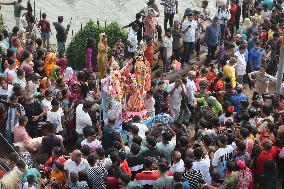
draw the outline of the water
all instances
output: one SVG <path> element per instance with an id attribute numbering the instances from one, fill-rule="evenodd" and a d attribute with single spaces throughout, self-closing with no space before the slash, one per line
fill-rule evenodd
<path id="1" fill-rule="evenodd" d="M 38 20 L 40 17 L 40 10 L 48 15 L 48 19 L 52 22 L 57 21 L 57 16 L 64 16 L 65 19 L 64 22 L 67 25 L 70 21 L 72 16 L 71 30 L 75 33 L 80 30 L 81 24 L 85 25 L 85 23 L 91 19 L 96 21 L 98 19 L 103 23 L 106 19 L 108 23 L 112 21 L 117 21 L 123 25 L 130 23 L 131 21 L 135 19 L 135 14 L 141 10 L 146 4 L 147 0 L 36 0 L 36 16 Z M 12 28 L 15 24 L 13 13 L 13 6 L 4 6 L 3 4 L 1 11 L 4 21 L 9 28 Z M 179 0 L 179 14 L 175 17 L 181 17 L 186 7 L 194 8 L 200 11 L 200 8 L 196 2 L 200 2 L 202 0 Z M 54 27 L 52 26 L 53 34 L 50 41 L 55 42 L 55 35 Z M 159 19 L 159 23 L 163 25 L 163 14 Z M 1 2 L 11 2 L 16 0 L 1 0 Z M 163 13 L 163 7 L 158 3 L 162 15 Z M 69 42 L 71 38 L 71 31 L 69 34 L 67 42 Z M 27 0 L 23 0 L 23 5 L 26 6 Z M 211 10 L 214 9 L 214 3 L 212 3 Z M 32 6 L 34 1 L 31 0 Z"/>

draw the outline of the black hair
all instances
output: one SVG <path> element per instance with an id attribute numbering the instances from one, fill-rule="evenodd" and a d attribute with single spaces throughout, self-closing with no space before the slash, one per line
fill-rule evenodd
<path id="1" fill-rule="evenodd" d="M 141 137 L 137 135 L 138 136 L 134 136 L 132 140 L 132 143 L 135 143 L 139 145 L 140 147 L 142 143 L 142 138 Z"/>
<path id="2" fill-rule="evenodd" d="M 146 168 L 151 168 L 153 163 L 153 161 L 151 159 L 147 158 L 146 157 L 143 161 L 143 166 Z"/>
<path id="3" fill-rule="evenodd" d="M 25 116 L 20 116 L 18 120 L 19 124 L 19 125 L 23 125 L 24 123 L 28 121 L 28 118 Z"/>
<path id="4" fill-rule="evenodd" d="M 19 153 L 13 152 L 12 152 L 8 155 L 8 159 L 12 162 L 18 162 L 20 158 L 18 154 Z"/>
<path id="5" fill-rule="evenodd" d="M 101 157 L 104 157 L 105 156 L 105 152 L 103 148 L 97 148 L 96 150 L 96 154 Z"/>
<path id="6" fill-rule="evenodd" d="M 47 16 L 46 13 L 42 13 L 42 17 L 44 20 Z"/>
<path id="7" fill-rule="evenodd" d="M 91 109 L 92 105 L 92 103 L 87 101 L 83 103 L 83 108 L 86 109 Z"/>
<path id="8" fill-rule="evenodd" d="M 81 151 L 84 157 L 85 155 L 85 157 L 91 154 L 91 150 L 89 146 L 85 145 L 81 147 Z"/>
<path id="9" fill-rule="evenodd" d="M 53 106 L 59 106 L 60 104 L 58 100 L 54 99 L 52 99 L 51 104 Z"/>
<path id="10" fill-rule="evenodd" d="M 41 46 L 43 42 L 41 38 L 37 38 L 36 41 L 35 41 L 38 46 Z M 39 49 L 37 50 L 41 50 L 43 49 Z M 39 56 L 38 55 L 38 57 L 39 57 Z"/>
<path id="11" fill-rule="evenodd" d="M 172 135 L 168 132 L 163 132 L 162 135 L 162 139 L 166 142 L 167 142 L 171 141 L 172 137 Z"/>
<path id="12" fill-rule="evenodd" d="M 218 136 L 218 140 L 223 144 L 227 144 L 228 142 L 228 138 L 225 134 L 221 134 Z"/>
<path id="13" fill-rule="evenodd" d="M 130 129 L 131 129 L 132 134 L 137 135 L 138 135 L 139 131 L 139 127 L 135 125 L 131 125 Z"/>
<path id="14" fill-rule="evenodd" d="M 47 97 L 51 94 L 53 93 L 49 90 L 46 90 L 44 96 Z"/>
<path id="15" fill-rule="evenodd" d="M 241 128 L 240 130 L 240 134 L 244 139 L 248 137 L 250 133 L 248 129 L 246 128 Z"/>
<path id="16" fill-rule="evenodd" d="M 132 143 L 130 148 L 130 152 L 134 155 L 140 154 L 139 153 L 141 149 L 141 147 L 137 144 L 136 143 Z"/>
<path id="17" fill-rule="evenodd" d="M 187 147 L 188 143 L 189 142 L 187 137 L 186 136 L 182 136 L 180 137 L 179 137 L 178 141 L 181 147 Z"/>
<path id="18" fill-rule="evenodd" d="M 189 158 L 186 158 L 184 161 L 184 165 L 186 169 L 191 169 L 193 165 L 194 160 Z"/>
<path id="19" fill-rule="evenodd" d="M 173 177 L 174 181 L 177 182 L 181 182 L 183 177 L 182 174 L 182 172 L 174 172 Z"/>
<path id="20" fill-rule="evenodd" d="M 119 177 L 123 183 L 127 184 L 131 181 L 131 177 L 126 173 L 121 173 Z"/>
<path id="21" fill-rule="evenodd" d="M 89 154 L 87 158 L 87 160 L 90 166 L 94 166 L 96 162 L 96 156 L 93 154 Z"/>
<path id="22" fill-rule="evenodd" d="M 227 171 L 231 171 L 230 172 L 235 170 L 235 164 L 231 161 L 227 161 L 226 164 L 226 168 L 229 170 Z"/>
<path id="23" fill-rule="evenodd" d="M 135 115 L 134 117 L 133 115 L 132 122 L 135 123 L 139 123 L 141 121 L 141 117 L 139 115 Z"/>
<path id="24" fill-rule="evenodd" d="M 21 159 L 16 162 L 16 166 L 19 168 L 26 168 L 26 163 Z"/>
<path id="25" fill-rule="evenodd" d="M 118 154 L 119 159 L 122 161 L 126 160 L 127 157 L 125 152 L 124 151 L 120 151 Z"/>
<path id="26" fill-rule="evenodd" d="M 19 68 L 17 71 L 17 77 L 24 75 L 25 72 L 24 71 L 22 68 Z"/>
<path id="27" fill-rule="evenodd" d="M 242 152 L 246 150 L 246 143 L 243 141 L 241 141 L 241 142 L 237 144 L 238 149 Z"/>
<path id="28" fill-rule="evenodd" d="M 56 126 L 55 125 L 51 123 L 47 123 L 48 133 L 55 133 L 56 129 Z"/>
<path id="29" fill-rule="evenodd" d="M 62 163 L 58 161 L 57 160 L 54 164 L 59 170 L 63 172 L 64 171 L 64 167 L 63 163 Z"/>
<path id="30" fill-rule="evenodd" d="M 28 184 L 34 184 L 35 182 L 35 176 L 32 174 L 31 174 L 27 176 L 27 180 Z"/>
<path id="31" fill-rule="evenodd" d="M 151 137 L 147 137 L 146 140 L 146 141 L 150 146 L 155 147 L 156 147 L 156 140 L 155 139 Z"/>
<path id="32" fill-rule="evenodd" d="M 162 173 L 164 173 L 168 171 L 168 165 L 166 163 L 163 163 L 159 164 L 159 171 Z"/>
<path id="33" fill-rule="evenodd" d="M 201 159 L 203 154 L 202 148 L 200 147 L 198 147 L 194 149 L 193 154 L 194 152 L 194 157 L 197 159 Z"/>
<path id="34" fill-rule="evenodd" d="M 83 129 L 83 136 L 86 137 L 92 136 L 95 135 L 95 131 L 93 127 L 89 126 L 85 127 Z"/>

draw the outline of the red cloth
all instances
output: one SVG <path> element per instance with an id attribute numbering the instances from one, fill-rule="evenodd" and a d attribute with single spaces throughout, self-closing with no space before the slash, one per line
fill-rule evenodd
<path id="1" fill-rule="evenodd" d="M 117 179 L 114 177 L 107 177 L 105 183 L 107 187 L 107 188 L 112 189 L 119 189 L 120 184 L 118 179 Z"/>
<path id="2" fill-rule="evenodd" d="M 275 161 L 278 156 L 279 152 L 280 152 L 280 148 L 279 148 L 275 146 L 273 146 L 271 150 L 268 152 L 262 151 L 260 155 L 258 157 L 256 163 L 256 167 L 257 175 L 260 176 L 263 174 L 264 168 L 264 162 L 267 160 L 273 160 Z"/>
<path id="3" fill-rule="evenodd" d="M 230 12 L 231 16 L 230 20 L 229 21 L 233 23 L 235 21 L 238 7 L 237 6 L 236 4 L 231 4 Z"/>
<path id="4" fill-rule="evenodd" d="M 48 33 L 46 32 L 50 32 L 51 28 L 50 30 L 50 23 L 46 20 L 40 20 L 38 24 L 39 25 L 37 26 L 41 28 L 41 32 Z"/>
<path id="5" fill-rule="evenodd" d="M 128 162 L 126 160 L 122 161 L 122 163 L 120 165 L 120 169 L 121 167 L 122 172 L 124 172 L 128 174 L 130 175 L 128 176 L 132 176 L 131 171 L 128 165 Z"/>
<path id="6" fill-rule="evenodd" d="M 149 181 L 154 181 L 158 179 L 158 175 L 153 171 L 142 171 L 141 173 L 137 173 L 135 177 L 135 179 L 138 184 L 145 185 L 147 183 L 149 183 Z"/>
<path id="7" fill-rule="evenodd" d="M 155 44 L 153 43 L 149 44 L 148 44 L 145 50 L 144 54 L 146 59 L 150 64 L 152 67 L 154 60 L 154 54 Z"/>

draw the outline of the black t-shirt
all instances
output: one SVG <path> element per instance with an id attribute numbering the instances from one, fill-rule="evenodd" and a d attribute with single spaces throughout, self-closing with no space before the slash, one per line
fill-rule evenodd
<path id="1" fill-rule="evenodd" d="M 28 119 L 28 125 L 30 124 L 34 125 L 38 123 L 33 121 L 32 122 L 32 118 L 33 116 L 37 116 L 39 115 L 43 112 L 43 108 L 41 104 L 37 101 L 36 101 L 32 104 L 28 104 L 25 102 L 24 101 L 23 106 L 25 110 L 26 115 Z"/>
<path id="2" fill-rule="evenodd" d="M 134 179 L 137 173 L 142 172 L 143 168 L 143 158 L 140 156 L 131 156 L 127 158 L 127 161 L 130 168 L 131 170 L 133 180 Z"/>
<path id="3" fill-rule="evenodd" d="M 57 42 L 65 42 L 66 40 L 65 28 L 64 27 L 61 23 L 55 22 L 52 24 L 54 25 L 57 32 L 56 36 L 57 40 Z"/>
<path id="4" fill-rule="evenodd" d="M 128 27 L 132 27 L 134 23 L 138 25 L 139 28 L 137 32 L 137 40 L 140 41 L 141 41 L 143 37 L 142 32 L 144 25 L 144 23 L 139 20 L 136 20 L 132 22 L 128 25 Z"/>

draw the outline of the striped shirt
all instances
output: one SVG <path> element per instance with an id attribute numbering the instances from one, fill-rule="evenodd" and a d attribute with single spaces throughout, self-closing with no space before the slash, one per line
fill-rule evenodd
<path id="1" fill-rule="evenodd" d="M 156 173 L 152 171 L 142 171 L 141 173 L 137 173 L 135 177 L 135 180 L 137 184 L 143 185 L 144 189 L 153 189 L 154 181 L 158 179 L 158 177 Z"/>
<path id="2" fill-rule="evenodd" d="M 201 184 L 204 183 L 204 179 L 205 180 L 203 175 L 201 171 L 193 169 L 191 171 L 187 172 L 188 171 L 183 172 L 183 181 L 188 181 L 189 185 L 190 185 L 191 189 L 201 189 Z"/>
<path id="3" fill-rule="evenodd" d="M 90 182 L 91 186 L 92 189 L 105 189 L 106 187 L 105 180 L 105 176 L 107 176 L 107 172 L 105 168 L 102 166 L 94 166 L 87 170 L 86 173 Z"/>

